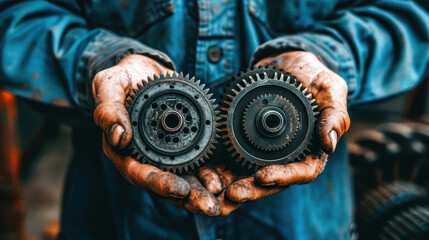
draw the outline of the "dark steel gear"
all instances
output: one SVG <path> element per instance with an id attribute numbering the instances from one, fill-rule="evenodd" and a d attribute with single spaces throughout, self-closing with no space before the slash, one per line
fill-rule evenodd
<path id="1" fill-rule="evenodd" d="M 214 101 L 211 94 L 195 78 L 189 79 L 188 75 L 173 73 L 158 77 L 154 74 L 154 79 L 149 78 L 138 85 L 138 89 L 134 89 L 134 94 L 130 94 L 126 102 L 130 104 L 127 108 L 132 126 L 133 136 L 130 146 L 133 156 L 145 163 L 153 165 L 163 170 L 174 172 L 188 171 L 208 159 L 208 154 L 212 154 L 216 142 L 217 122 Z"/>
<path id="2" fill-rule="evenodd" d="M 232 84 L 228 86 L 225 92 L 220 122 L 224 143 L 233 158 L 250 168 L 255 168 L 272 164 L 283 164 L 301 160 L 309 153 L 315 125 L 317 112 L 317 106 L 313 97 L 291 74 L 268 67 L 251 69 L 233 78 Z"/>
<path id="3" fill-rule="evenodd" d="M 282 149 L 293 140 L 298 130 L 299 120 L 298 113 L 292 104 L 285 98 L 279 95 L 265 94 L 258 97 L 248 104 L 244 111 L 243 122 L 244 133 L 253 146 L 261 150 L 268 151 L 274 151 Z M 264 139 L 266 138 L 260 138 L 260 134 L 266 135 L 267 137 L 271 137 L 269 142 Z M 270 103 L 270 107 L 266 107 L 268 103 Z"/>
<path id="4" fill-rule="evenodd" d="M 410 182 L 396 181 L 390 183 L 386 183 L 366 193 L 361 200 L 357 202 L 356 211 L 360 228 L 360 235 L 362 239 L 428 239 L 429 235 L 429 202 L 426 191 L 422 188 Z"/>
<path id="5" fill-rule="evenodd" d="M 361 239 L 429 239 L 429 202 L 428 195 L 429 177 L 428 173 L 429 165 L 428 157 L 429 141 L 425 132 L 429 133 L 427 124 L 409 123 L 386 123 L 381 125 L 374 130 L 366 130 L 358 133 L 353 142 L 349 144 L 351 162 L 354 177 L 356 221 Z"/>

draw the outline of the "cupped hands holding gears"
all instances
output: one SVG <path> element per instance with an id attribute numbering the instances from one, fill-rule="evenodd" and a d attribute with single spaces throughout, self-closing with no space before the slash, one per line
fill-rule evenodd
<path id="1" fill-rule="evenodd" d="M 175 205 L 194 213 L 199 213 L 206 216 L 216 216 L 220 214 L 220 205 L 215 196 L 208 191 L 192 173 L 184 174 L 180 176 L 170 172 L 164 171 L 154 166 L 148 164 L 144 164 L 122 151 L 130 144 L 133 134 L 128 113 L 126 109 L 126 99 L 133 89 L 137 89 L 142 79 L 146 79 L 160 73 L 166 74 L 174 70 L 168 69 L 158 62 L 148 57 L 140 55 L 129 55 L 121 60 L 119 64 L 98 73 L 94 78 L 92 84 L 93 95 L 96 105 L 94 116 L 95 123 L 103 130 L 103 149 L 105 154 L 112 162 L 123 177 L 132 184 L 158 196 Z M 208 174 L 204 177 L 210 179 L 216 178 Z"/>
<path id="2" fill-rule="evenodd" d="M 219 186 L 205 185 L 213 194 L 218 195 L 218 200 L 221 205 L 221 215 L 225 216 L 235 210 L 244 202 L 257 200 L 284 190 L 290 185 L 310 183 L 315 180 L 325 167 L 328 155 L 333 153 L 339 139 L 348 129 L 350 125 L 350 121 L 347 110 L 347 85 L 343 79 L 323 65 L 316 55 L 309 52 L 298 51 L 285 53 L 272 57 L 266 58 L 258 62 L 255 66 L 272 66 L 290 73 L 298 79 L 316 101 L 320 113 L 316 128 L 316 144 L 320 145 L 319 149 L 314 149 L 302 160 L 286 164 L 264 166 L 254 173 L 247 171 L 237 171 L 221 164 L 214 168 L 222 181 L 222 190 L 219 191 Z M 199 172 L 201 173 L 214 171 L 210 168 Z"/>
<path id="3" fill-rule="evenodd" d="M 302 160 L 285 164 L 271 165 L 260 168 L 256 173 L 249 171 L 238 171 L 226 164 L 218 163 L 213 167 L 206 165 L 200 168 L 195 173 L 190 172 L 180 175 L 164 171 L 154 166 L 142 163 L 121 151 L 130 144 L 133 134 L 128 114 L 125 106 L 127 97 L 133 88 L 137 88 L 137 83 L 153 74 L 164 73 L 171 71 L 156 61 L 144 56 L 132 55 L 126 57 L 117 65 L 98 73 L 93 80 L 93 93 L 96 104 L 94 115 L 95 122 L 103 131 L 103 148 L 105 153 L 123 176 L 131 183 L 144 189 L 170 202 L 191 212 L 209 216 L 228 215 L 246 201 L 253 201 L 282 191 L 291 185 L 310 183 L 323 171 L 328 155 L 334 152 L 338 139 L 349 129 L 350 121 L 347 111 L 347 85 L 343 79 L 323 65 L 316 55 L 309 52 L 299 51 L 293 51 L 266 58 L 258 62 L 255 66 L 272 66 L 290 73 L 296 77 L 314 98 L 320 113 L 316 128 L 318 134 L 316 141 L 320 144 L 319 151 L 314 151 L 310 153 Z"/>

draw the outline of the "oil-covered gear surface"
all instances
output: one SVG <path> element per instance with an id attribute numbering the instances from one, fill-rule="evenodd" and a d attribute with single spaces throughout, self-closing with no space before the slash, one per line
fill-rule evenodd
<path id="1" fill-rule="evenodd" d="M 165 170 L 173 172 L 189 171 L 189 167 L 193 169 L 208 158 L 214 148 L 216 133 L 216 116 L 214 100 L 201 83 L 194 78 L 190 79 L 188 75 L 174 73 L 165 76 L 161 74 L 160 77 L 154 76 L 154 80 L 150 78 L 138 85 L 138 89 L 134 89 L 134 94 L 129 95 L 127 108 L 132 126 L 133 136 L 130 146 L 133 156 L 137 159 Z"/>
<path id="2" fill-rule="evenodd" d="M 302 160 L 310 151 L 311 142 L 315 133 L 314 129 L 318 114 L 315 100 L 296 78 L 287 73 L 268 67 L 251 68 L 246 73 L 240 73 L 226 89 L 221 114 L 220 124 L 224 143 L 233 158 L 250 168 L 275 164 L 283 164 Z"/>

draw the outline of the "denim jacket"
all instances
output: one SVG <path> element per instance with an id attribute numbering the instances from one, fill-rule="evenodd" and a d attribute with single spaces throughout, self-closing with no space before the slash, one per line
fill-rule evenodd
<path id="1" fill-rule="evenodd" d="M 98 71 L 112 66 L 129 54 L 142 54 L 153 58 L 175 70 L 193 75 L 202 80 L 216 92 L 235 74 L 267 56 L 293 50 L 312 51 L 330 68 L 347 81 L 350 106 L 379 100 L 410 89 L 429 73 L 429 2 L 424 0 L 409 1 L 393 0 L 378 1 L 302 0 L 77 0 L 22 1 L 2 0 L 0 4 L 0 88 L 8 90 L 23 98 L 35 101 L 47 108 L 58 108 L 70 113 L 72 117 L 90 115 L 94 107 L 91 91 L 91 80 Z M 244 205 L 230 216 L 208 218 L 186 212 L 156 198 L 143 190 L 132 186 L 121 177 L 101 151 L 99 131 L 91 127 L 78 127 L 74 131 L 74 154 L 65 186 L 60 238 L 65 239 L 342 239 L 348 239 L 352 220 L 352 195 L 345 142 L 340 141 L 335 154 L 331 155 L 323 173 L 311 184 L 290 187 L 284 192 Z"/>

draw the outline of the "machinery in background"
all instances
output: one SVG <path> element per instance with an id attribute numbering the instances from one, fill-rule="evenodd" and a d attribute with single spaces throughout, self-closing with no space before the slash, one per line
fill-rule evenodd
<path id="1" fill-rule="evenodd" d="M 356 222 L 360 239 L 411 239 L 416 240 L 429 239 L 429 200 L 428 196 L 429 186 L 429 125 L 421 123 L 390 123 L 381 125 L 375 130 L 366 130 L 359 133 L 349 146 L 354 179 Z"/>

